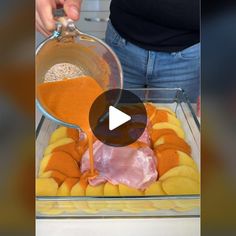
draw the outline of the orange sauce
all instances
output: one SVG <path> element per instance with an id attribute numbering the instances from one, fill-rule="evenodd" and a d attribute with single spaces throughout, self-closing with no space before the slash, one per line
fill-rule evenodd
<path id="1" fill-rule="evenodd" d="M 145 106 L 148 118 L 150 119 L 155 113 L 156 111 L 156 107 L 153 105 L 149 103 L 145 103 Z"/>
<path id="2" fill-rule="evenodd" d="M 182 147 L 182 146 L 170 143 L 166 143 L 159 145 L 153 149 L 155 150 L 153 151 L 160 152 L 164 151 L 168 149 L 172 149 L 184 152 L 185 153 L 188 155 L 191 155 L 191 150 L 186 150 L 186 148 Z"/>
<path id="3" fill-rule="evenodd" d="M 51 175 L 51 177 L 55 179 L 55 181 L 59 184 L 57 185 L 61 185 L 63 183 L 66 178 L 66 176 L 60 172 L 55 170 L 52 170 Z"/>
<path id="4" fill-rule="evenodd" d="M 159 176 L 159 177 L 163 175 L 165 173 L 170 169 L 175 167 L 179 165 L 179 157 L 176 150 L 174 149 L 168 149 L 166 150 L 161 152 L 155 151 L 156 156 L 157 160 L 157 168 Z"/>
<path id="5" fill-rule="evenodd" d="M 157 108 L 156 113 L 152 120 L 151 121 L 152 125 L 156 124 L 154 123 L 164 122 L 168 122 L 168 112 L 166 111 L 158 110 Z"/>
<path id="6" fill-rule="evenodd" d="M 148 144 L 145 143 L 141 141 L 138 140 L 133 143 L 129 145 L 131 147 L 137 149 L 142 148 L 149 147 Z"/>
<path id="7" fill-rule="evenodd" d="M 52 152 L 56 152 L 61 151 L 68 153 L 72 158 L 78 162 L 79 162 L 81 158 L 81 153 L 80 155 L 78 148 L 77 150 L 77 146 L 76 142 L 72 142 L 70 143 L 56 147 L 57 148 L 54 148 Z"/>
<path id="8" fill-rule="evenodd" d="M 41 103 L 47 110 L 50 114 L 62 121 L 79 126 L 86 134 L 88 139 L 88 143 L 90 159 L 90 169 L 91 175 L 95 174 L 94 168 L 93 151 L 93 135 L 89 123 L 89 113 L 91 106 L 94 101 L 103 91 L 99 84 L 92 78 L 88 76 L 84 76 L 73 79 L 67 79 L 60 81 L 45 83 L 38 85 L 37 92 L 38 98 Z"/>
<path id="9" fill-rule="evenodd" d="M 70 138 L 74 139 L 75 141 L 79 140 L 80 136 L 80 134 L 78 130 L 73 128 L 68 128 L 67 126 L 67 136 Z"/>
<path id="10" fill-rule="evenodd" d="M 95 169 L 95 172 L 93 174 L 89 171 L 85 171 L 80 177 L 79 182 L 81 186 L 84 190 L 86 190 L 88 183 L 88 179 L 95 178 L 98 174 L 98 173 Z"/>
<path id="11" fill-rule="evenodd" d="M 87 150 L 88 146 L 88 142 L 87 138 L 83 138 L 85 139 L 79 141 L 78 143 L 77 141 L 76 147 L 77 153 L 78 153 L 80 158 L 79 161 L 80 161 L 85 151 Z"/>
<path id="12" fill-rule="evenodd" d="M 151 129 L 150 132 L 150 137 L 153 145 L 161 136 L 162 136 L 166 134 L 171 134 L 176 135 L 176 134 L 173 130 L 169 129 L 162 129 L 154 130 L 156 129 Z"/>
<path id="13" fill-rule="evenodd" d="M 191 152 L 191 147 L 186 142 L 184 139 L 178 137 L 178 136 L 171 134 L 166 134 L 161 137 L 162 138 L 163 138 L 165 144 L 171 144 L 176 146 L 177 147 L 178 147 L 185 151 L 184 152 L 189 154 L 190 156 Z"/>
<path id="14" fill-rule="evenodd" d="M 73 177 L 76 178 L 80 177 L 80 171 L 77 163 L 70 155 L 65 152 L 61 151 L 57 151 L 59 152 L 54 152 L 52 153 L 50 158 L 45 169 L 45 171 L 55 170 L 60 172 L 64 175 L 69 177 Z"/>

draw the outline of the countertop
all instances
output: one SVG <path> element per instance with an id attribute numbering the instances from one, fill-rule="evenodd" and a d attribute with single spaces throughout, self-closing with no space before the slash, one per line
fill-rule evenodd
<path id="1" fill-rule="evenodd" d="M 46 236 L 48 235 L 53 236 L 75 236 L 79 235 L 94 236 L 118 236 L 122 235 L 129 236 L 157 236 L 155 235 L 164 236 L 196 236 L 200 235 L 200 218 L 151 218 L 147 219 L 63 219 L 65 220 L 55 219 L 48 220 L 42 219 L 36 221 L 36 236 Z"/>

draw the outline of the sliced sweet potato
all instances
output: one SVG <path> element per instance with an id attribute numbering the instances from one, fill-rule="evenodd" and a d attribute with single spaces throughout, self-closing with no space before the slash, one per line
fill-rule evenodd
<path id="1" fill-rule="evenodd" d="M 162 136 L 154 143 L 154 148 L 158 147 L 160 145 L 167 144 L 176 146 L 176 149 L 179 149 L 184 150 L 185 153 L 190 154 L 191 154 L 191 147 L 186 143 L 184 139 L 178 137 L 178 136 L 171 134 L 167 134 Z"/>
<path id="2" fill-rule="evenodd" d="M 158 176 L 160 177 L 170 169 L 179 165 L 179 157 L 176 150 L 171 149 L 167 149 L 167 150 L 160 152 L 154 151 L 156 155 L 157 160 L 157 164 Z"/>
<path id="3" fill-rule="evenodd" d="M 50 144 L 45 148 L 44 155 L 45 156 L 53 152 L 54 149 L 60 146 L 61 146 L 71 143 L 75 142 L 74 141 L 73 139 L 69 138 L 62 138 L 64 139 L 59 139 L 59 140 L 51 144 Z"/>
<path id="4" fill-rule="evenodd" d="M 185 135 L 185 134 L 182 128 L 176 125 L 166 122 L 162 122 L 158 123 L 155 123 L 152 127 L 153 130 L 168 129 L 172 129 L 177 135 L 179 137 L 184 139 Z"/>
<path id="5" fill-rule="evenodd" d="M 188 153 L 186 153 L 186 149 L 180 146 L 173 144 L 166 143 L 164 144 L 159 145 L 154 148 L 155 152 L 158 153 L 162 152 L 166 150 L 174 150 L 183 152 L 187 154 L 188 155 L 190 155 L 189 151 Z"/>
<path id="6" fill-rule="evenodd" d="M 55 170 L 60 172 L 68 177 L 72 177 L 76 178 L 80 177 L 80 172 L 79 167 L 76 161 L 68 154 L 64 152 L 60 151 L 61 152 L 53 152 L 53 153 L 46 156 L 41 160 L 39 174 L 40 176 L 44 172 L 52 170 Z"/>
<path id="7" fill-rule="evenodd" d="M 177 135 L 175 131 L 171 129 L 152 129 L 150 132 L 150 136 L 152 144 L 154 145 L 155 142 L 162 136 L 168 134 L 172 134 Z"/>
<path id="8" fill-rule="evenodd" d="M 157 106 L 157 109 L 160 110 L 166 111 L 171 114 L 171 115 L 176 116 L 175 112 L 170 108 L 166 107 Z"/>

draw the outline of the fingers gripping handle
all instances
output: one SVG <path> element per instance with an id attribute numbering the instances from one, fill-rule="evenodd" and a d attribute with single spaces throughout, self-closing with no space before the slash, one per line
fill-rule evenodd
<path id="1" fill-rule="evenodd" d="M 63 8 L 58 8 L 53 10 L 53 15 L 57 22 L 56 25 L 56 30 L 57 32 L 61 32 L 64 27 L 64 30 L 68 31 L 71 32 L 69 31 L 74 31 L 75 28 L 74 21 L 68 18 Z"/>

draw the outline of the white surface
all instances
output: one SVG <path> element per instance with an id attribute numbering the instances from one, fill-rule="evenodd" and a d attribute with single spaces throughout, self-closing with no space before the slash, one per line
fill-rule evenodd
<path id="1" fill-rule="evenodd" d="M 76 22 L 76 26 L 83 32 L 94 32 L 101 31 L 105 32 L 109 16 L 109 12 L 81 12 L 80 16 L 80 20 Z"/>
<path id="2" fill-rule="evenodd" d="M 108 0 L 83 0 L 82 3 L 81 7 L 81 11 L 109 11 L 110 3 L 112 1 Z"/>
<path id="3" fill-rule="evenodd" d="M 35 116 L 35 127 L 37 128 L 41 118 L 42 118 L 42 114 L 36 106 L 35 111 L 36 109 Z"/>
<path id="4" fill-rule="evenodd" d="M 112 106 L 109 106 L 109 130 L 111 131 L 117 128 L 130 120 L 131 120 L 131 116 L 130 116 L 116 108 Z"/>
<path id="5" fill-rule="evenodd" d="M 48 236 L 46 235 L 55 236 L 75 236 L 79 235 L 94 236 L 107 236 L 105 235 L 114 236 L 169 236 L 196 236 L 200 235 L 200 218 L 155 218 L 151 219 L 83 219 L 47 220 L 36 220 L 36 236 Z"/>

